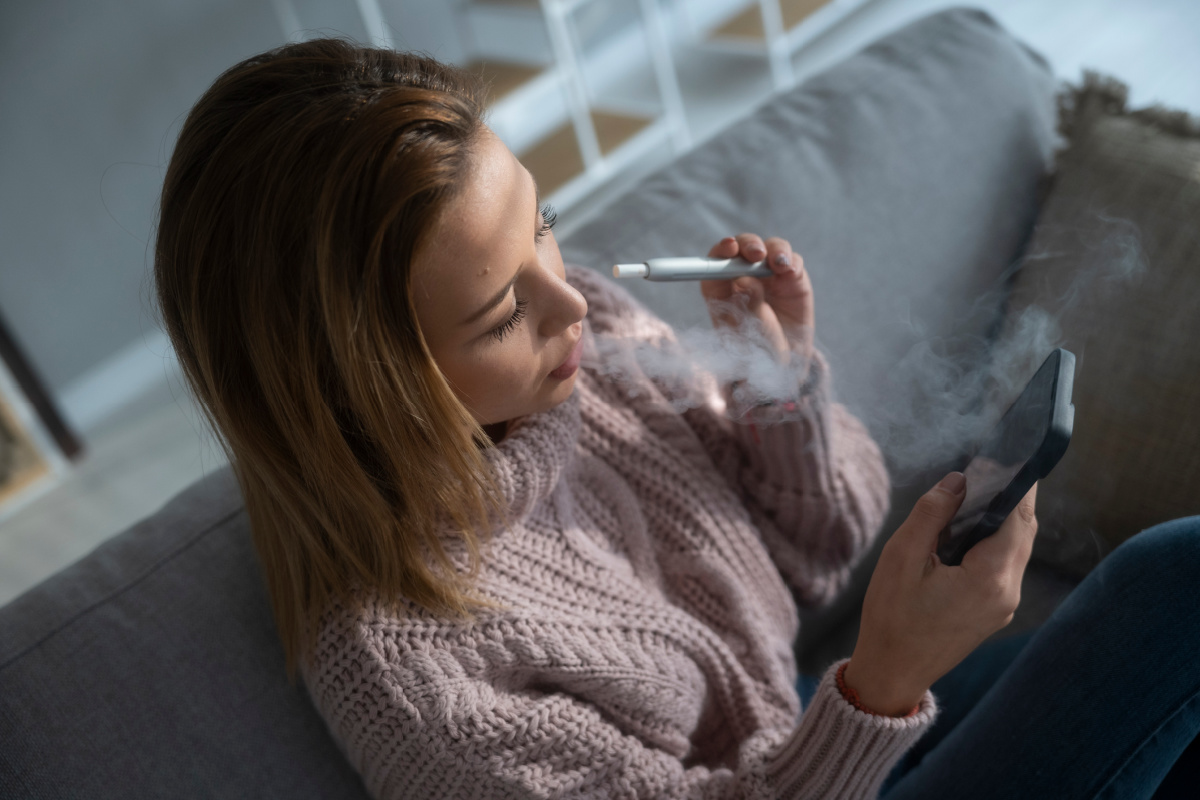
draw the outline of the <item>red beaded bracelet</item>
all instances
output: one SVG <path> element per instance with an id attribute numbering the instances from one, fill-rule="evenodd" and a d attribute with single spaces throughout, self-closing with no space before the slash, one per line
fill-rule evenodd
<path id="1" fill-rule="evenodd" d="M 878 716 L 894 716 L 900 718 L 907 718 L 915 716 L 920 710 L 920 704 L 914 706 L 912 710 L 905 714 L 899 715 L 883 715 L 870 709 L 863 705 L 856 691 L 845 683 L 844 672 L 849 663 L 848 661 L 840 666 L 836 673 L 836 684 L 843 698 L 855 708 L 866 713 Z"/>

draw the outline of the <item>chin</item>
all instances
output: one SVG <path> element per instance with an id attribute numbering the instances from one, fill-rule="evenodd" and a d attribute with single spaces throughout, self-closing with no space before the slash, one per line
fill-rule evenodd
<path id="1" fill-rule="evenodd" d="M 572 376 L 558 383 L 551 392 L 544 407 L 540 410 L 545 411 L 566 401 L 572 393 L 579 373 L 576 371 Z"/>
<path id="2" fill-rule="evenodd" d="M 510 421 L 534 414 L 546 412 L 566 401 L 572 394 L 578 372 L 567 379 L 560 382 L 545 394 L 538 397 L 518 413 L 508 412 L 501 412 L 502 414 L 507 413 L 506 421 Z M 494 425 L 500 423 L 489 423 Z"/>

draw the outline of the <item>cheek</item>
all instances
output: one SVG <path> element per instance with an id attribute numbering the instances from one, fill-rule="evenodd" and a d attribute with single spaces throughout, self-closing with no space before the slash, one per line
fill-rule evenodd
<path id="1" fill-rule="evenodd" d="M 496 352 L 490 357 L 473 360 L 463 371 L 463 382 L 479 389 L 487 390 L 493 393 L 505 393 L 510 392 L 523 382 L 525 376 L 509 355 L 503 352 L 504 348 L 492 348 Z"/>
<path id="2" fill-rule="evenodd" d="M 444 365 L 442 370 L 464 404 L 486 423 L 529 412 L 525 407 L 529 402 L 531 393 L 536 393 L 540 365 L 529 352 L 527 338 L 514 332 L 509 341 L 483 349 L 491 352 Z"/>

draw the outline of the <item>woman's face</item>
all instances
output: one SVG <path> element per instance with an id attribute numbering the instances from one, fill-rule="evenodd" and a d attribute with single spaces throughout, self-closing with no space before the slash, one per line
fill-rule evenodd
<path id="1" fill-rule="evenodd" d="M 560 251 L 542 216 L 533 177 L 494 134 L 485 128 L 475 146 L 465 186 L 445 209 L 415 255 L 413 265 L 413 298 L 419 324 L 435 360 L 457 395 L 481 425 L 490 426 L 553 407 L 567 399 L 573 390 L 587 305 L 583 296 L 566 282 Z"/>

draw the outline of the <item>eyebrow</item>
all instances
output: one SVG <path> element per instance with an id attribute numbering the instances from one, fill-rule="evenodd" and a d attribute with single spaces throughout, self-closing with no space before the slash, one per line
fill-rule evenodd
<path id="1" fill-rule="evenodd" d="M 516 281 L 519 274 L 519 269 L 508 282 L 480 308 L 460 324 L 467 327 L 477 322 L 503 301 Z M 540 192 L 535 178 L 529 173 L 535 189 L 535 233 L 538 229 L 537 225 L 541 214 Z"/>
<path id="2" fill-rule="evenodd" d="M 461 323 L 465 326 L 471 325 L 483 317 L 500 303 L 508 294 L 517 278 L 517 274 L 514 274 L 507 284 L 482 307 Z"/>

